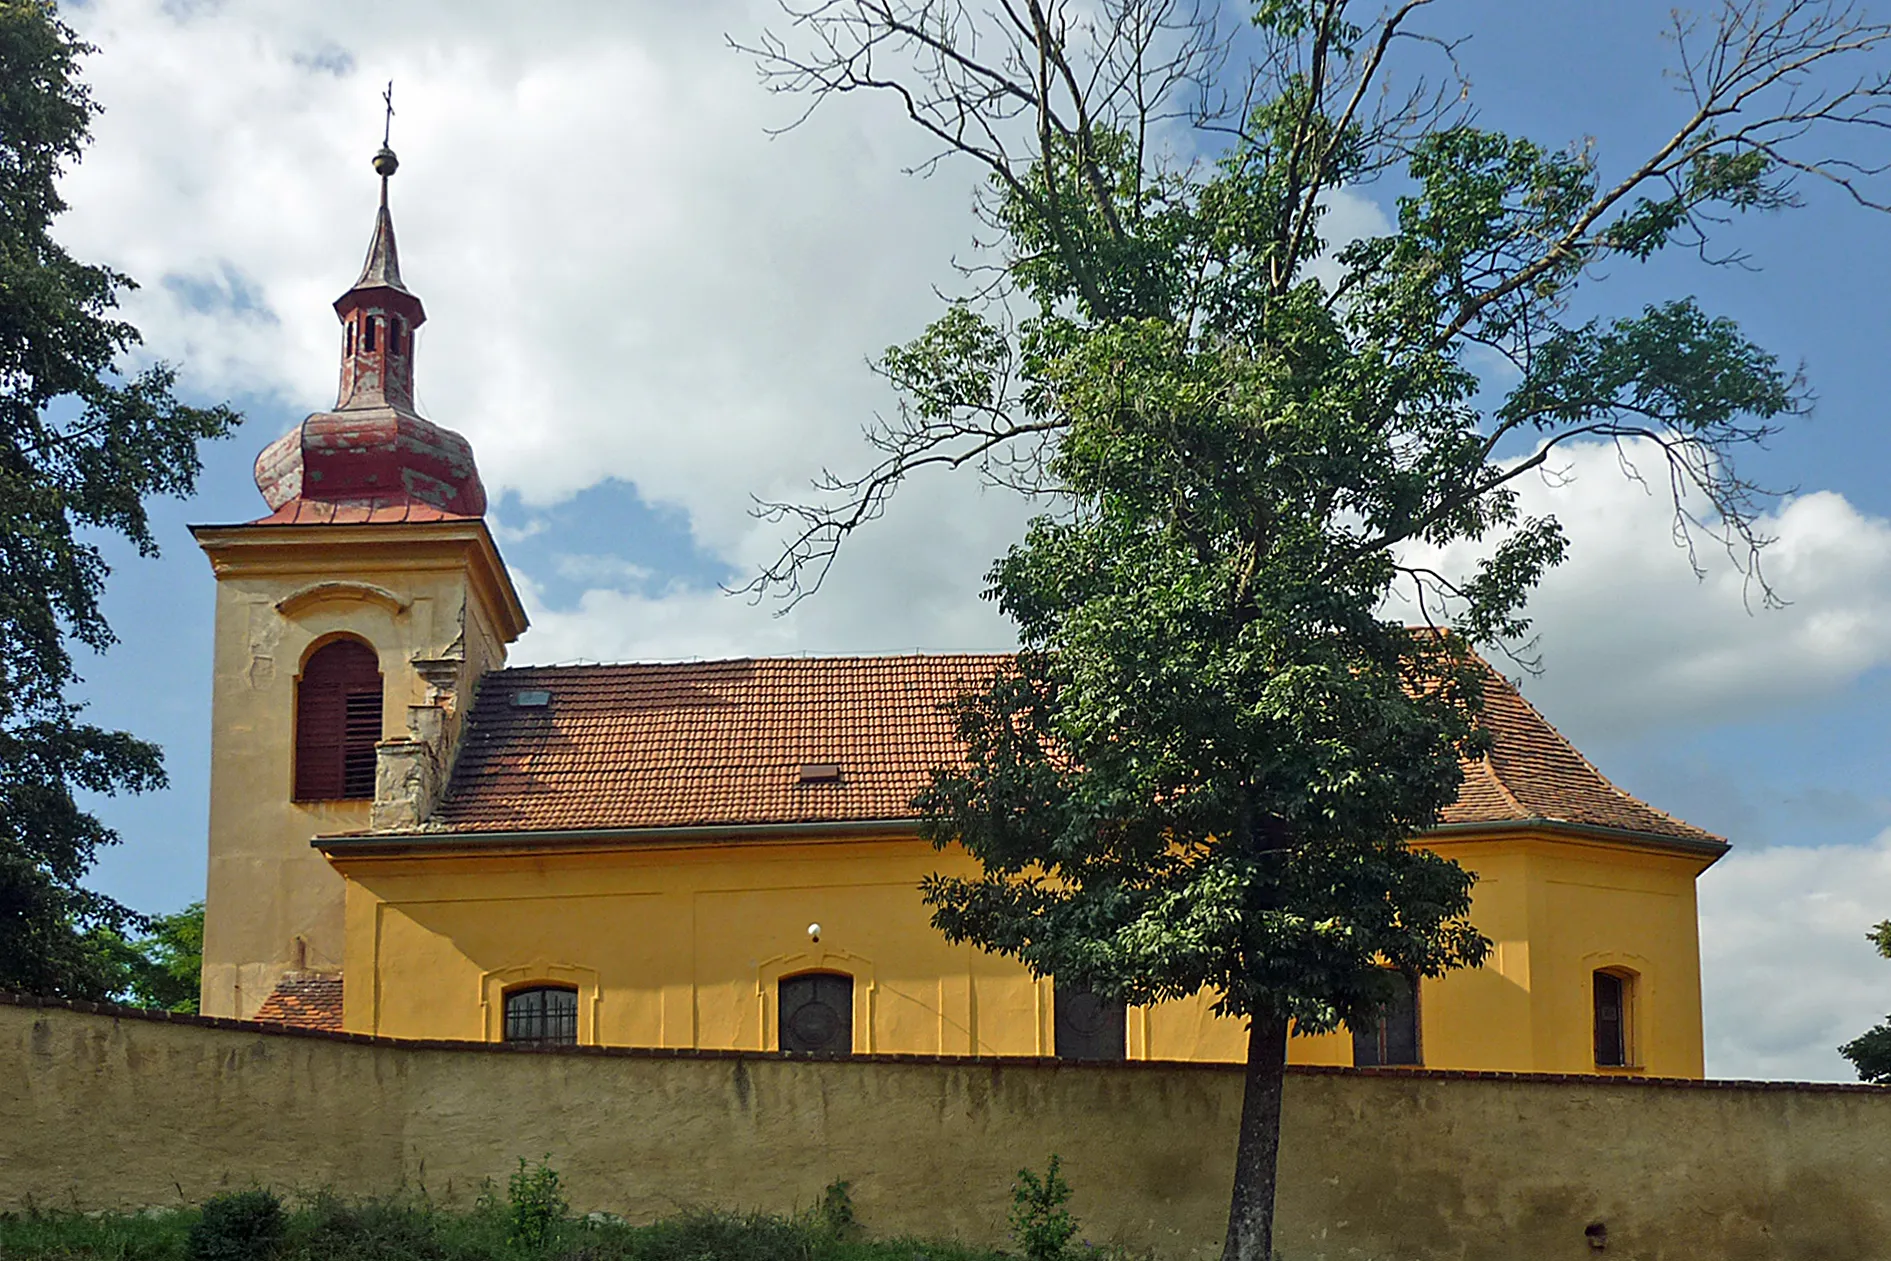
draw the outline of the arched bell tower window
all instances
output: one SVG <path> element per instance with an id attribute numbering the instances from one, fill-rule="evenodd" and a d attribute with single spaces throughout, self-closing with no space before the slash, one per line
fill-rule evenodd
<path id="1" fill-rule="evenodd" d="M 817 972 L 781 978 L 778 984 L 778 1046 L 783 1052 L 835 1055 L 849 1055 L 852 1051 L 853 977 L 844 974 Z"/>
<path id="2" fill-rule="evenodd" d="M 297 690 L 294 798 L 302 801 L 372 799 L 374 794 L 377 743 L 381 737 L 383 684 L 374 649 L 356 639 L 339 639 L 322 646 L 308 660 Z"/>

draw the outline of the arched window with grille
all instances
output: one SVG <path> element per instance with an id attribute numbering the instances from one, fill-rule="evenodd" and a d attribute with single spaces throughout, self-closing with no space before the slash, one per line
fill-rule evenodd
<path id="1" fill-rule="evenodd" d="M 535 1045 L 576 1045 L 578 1039 L 577 990 L 567 986 L 529 986 L 508 991 L 504 999 L 504 1038 L 505 1042 Z"/>
<path id="2" fill-rule="evenodd" d="M 297 691 L 294 797 L 302 801 L 373 799 L 376 758 L 375 747 L 381 736 L 383 687 L 377 656 L 372 648 L 357 639 L 339 639 L 322 646 L 307 661 Z"/>
<path id="3" fill-rule="evenodd" d="M 844 974 L 817 972 L 785 977 L 778 982 L 778 1047 L 785 1052 L 834 1055 L 849 1055 L 852 1051 L 853 977 Z"/>

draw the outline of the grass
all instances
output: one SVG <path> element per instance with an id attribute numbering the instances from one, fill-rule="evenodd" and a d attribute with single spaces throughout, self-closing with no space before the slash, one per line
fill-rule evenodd
<path id="1" fill-rule="evenodd" d="M 541 1247 L 520 1246 L 511 1208 L 490 1194 L 467 1213 L 444 1210 L 415 1195 L 355 1200 L 320 1194 L 286 1205 L 281 1240 L 266 1261 L 997 1261 L 1004 1255 L 955 1243 L 868 1238 L 830 1210 L 793 1217 L 704 1211 L 688 1212 L 644 1226 L 568 1217 L 557 1219 Z M 191 1235 L 201 1216 L 196 1207 L 131 1214 L 88 1214 L 54 1211 L 0 1212 L 0 1261 L 192 1261 Z"/>

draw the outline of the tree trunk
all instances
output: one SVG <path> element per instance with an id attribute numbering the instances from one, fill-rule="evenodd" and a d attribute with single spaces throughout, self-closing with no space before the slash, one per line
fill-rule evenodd
<path id="1" fill-rule="evenodd" d="M 1273 1261 L 1273 1234 L 1283 1085 L 1289 1029 L 1285 1019 L 1251 1016 L 1243 1100 L 1230 1213 L 1222 1261 Z"/>

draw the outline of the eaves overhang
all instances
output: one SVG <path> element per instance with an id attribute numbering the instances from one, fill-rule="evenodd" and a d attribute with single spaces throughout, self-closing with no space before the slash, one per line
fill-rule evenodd
<path id="1" fill-rule="evenodd" d="M 914 817 L 861 820 L 773 822 L 585 829 L 502 831 L 381 832 L 316 836 L 310 845 L 330 856 L 460 853 L 530 850 L 534 852 L 684 844 L 740 843 L 773 840 L 820 841 L 918 837 L 921 823 Z"/>
<path id="2" fill-rule="evenodd" d="M 731 843 L 764 841 L 919 837 L 921 821 L 911 816 L 864 820 L 764 822 L 547 830 L 378 832 L 317 836 L 310 841 L 313 848 L 336 855 L 414 854 L 508 850 L 576 850 L 630 846 Z M 1441 824 L 1421 834 L 1421 838 L 1445 841 L 1507 838 L 1522 833 L 1595 841 L 1716 860 L 1732 848 L 1724 840 L 1681 837 L 1538 816 L 1517 819 Z"/>
<path id="3" fill-rule="evenodd" d="M 1521 833 L 1531 833 L 1616 844 L 1626 844 L 1641 848 L 1707 858 L 1710 863 L 1727 853 L 1731 847 L 1726 841 L 1708 836 L 1695 838 L 1558 819 L 1544 816 L 1534 816 L 1525 818 L 1440 824 L 1421 834 L 1424 839 L 1457 840 L 1509 837 Z"/>

